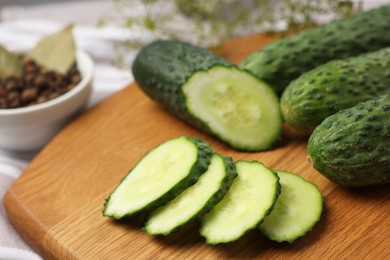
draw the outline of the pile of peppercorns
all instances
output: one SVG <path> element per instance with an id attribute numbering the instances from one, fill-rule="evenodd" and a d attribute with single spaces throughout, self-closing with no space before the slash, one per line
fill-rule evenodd
<path id="1" fill-rule="evenodd" d="M 81 76 L 75 64 L 65 75 L 54 71 L 45 71 L 35 62 L 31 59 L 23 58 L 23 72 L 21 77 L 10 76 L 0 80 L 0 109 L 15 108 L 24 107 L 42 103 L 53 99 L 60 96 L 74 88 L 81 80 Z"/>

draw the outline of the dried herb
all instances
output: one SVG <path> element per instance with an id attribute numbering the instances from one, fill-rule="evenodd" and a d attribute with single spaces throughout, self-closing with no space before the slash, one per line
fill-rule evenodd
<path id="1" fill-rule="evenodd" d="M 47 70 L 53 70 L 63 74 L 67 73 L 74 64 L 76 59 L 76 47 L 75 42 L 73 36 L 73 26 L 69 25 L 62 30 L 46 37 L 39 42 L 35 47 L 28 55 L 29 57 L 42 66 Z"/>
<path id="2" fill-rule="evenodd" d="M 0 46 L 0 109 L 18 108 L 42 103 L 62 95 L 74 88 L 81 81 L 81 75 L 77 68 L 76 59 L 76 48 L 72 32 L 72 26 L 68 26 L 56 33 L 43 38 L 33 49 L 30 53 L 26 53 L 22 55 L 18 55 L 8 51 Z"/>
<path id="3" fill-rule="evenodd" d="M 22 73 L 22 63 L 20 59 L 17 54 L 15 54 L 5 49 L 4 47 L 0 46 L 0 79 L 10 76 L 20 76 Z"/>

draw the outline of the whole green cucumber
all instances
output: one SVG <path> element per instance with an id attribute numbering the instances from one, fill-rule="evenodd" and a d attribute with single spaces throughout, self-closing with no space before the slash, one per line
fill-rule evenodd
<path id="1" fill-rule="evenodd" d="M 309 161 L 316 170 L 332 181 L 341 185 L 353 187 L 375 185 L 390 183 L 390 95 L 387 94 L 371 100 L 360 103 L 351 108 L 342 110 L 324 120 L 313 132 L 308 142 L 307 151 Z"/>
<path id="2" fill-rule="evenodd" d="M 385 48 L 380 50 L 341 60 L 332 61 L 326 64 L 320 66 L 304 74 L 290 84 L 283 93 L 281 99 L 281 107 L 285 121 L 298 130 L 304 133 L 311 133 L 315 127 L 319 124 L 327 117 L 342 109 L 351 107 L 360 102 L 368 100 L 382 94 L 390 93 L 390 48 Z"/>
<path id="3" fill-rule="evenodd" d="M 215 137 L 236 149 L 248 151 L 258 151 L 270 148 L 280 137 L 283 121 L 280 106 L 279 98 L 269 86 L 247 71 L 242 70 L 206 49 L 183 42 L 171 40 L 158 40 L 142 48 L 138 54 L 133 64 L 132 71 L 138 86 L 150 97 L 174 115 L 202 131 Z"/>
<path id="4" fill-rule="evenodd" d="M 287 85 L 293 80 L 305 72 L 331 60 L 344 58 L 390 46 L 390 4 L 382 7 L 364 12 L 359 13 L 353 16 L 331 22 L 322 26 L 307 30 L 283 39 L 278 40 L 268 45 L 264 48 L 252 54 L 242 61 L 239 67 L 249 70 L 274 88 L 278 94 L 282 93 Z"/>

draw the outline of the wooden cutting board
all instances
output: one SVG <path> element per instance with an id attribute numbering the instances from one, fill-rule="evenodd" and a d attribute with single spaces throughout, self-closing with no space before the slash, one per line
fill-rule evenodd
<path id="1" fill-rule="evenodd" d="M 265 152 L 249 153 L 235 151 L 211 137 L 207 136 L 188 126 L 164 111 L 143 94 L 134 83 L 84 114 L 68 126 L 35 158 L 22 175 L 7 192 L 4 202 L 8 216 L 19 233 L 39 254 L 48 259 L 232 259 L 253 259 L 257 258 L 274 259 L 390 259 L 390 200 L 389 185 L 368 188 L 348 189 L 335 185 L 311 168 L 306 159 L 306 137 L 301 137 L 285 127 L 283 138 L 273 150 Z M 241 239 L 231 244 L 214 246 L 206 245 L 197 232 L 197 223 L 190 224 L 176 233 L 166 237 L 151 237 L 142 230 L 143 215 L 122 221 L 114 221 L 102 216 L 101 211 L 105 199 L 127 172 L 148 150 L 165 141 L 178 135 L 199 136 L 212 144 L 215 151 L 230 156 L 235 160 L 259 160 L 272 169 L 286 170 L 294 172 L 317 184 L 325 199 L 325 208 L 320 221 L 310 233 L 293 243 L 277 243 L 267 240 L 256 229 L 248 233 Z M 255 36 L 229 41 L 217 51 L 232 62 L 237 62 L 251 52 L 271 41 L 270 37 Z"/>

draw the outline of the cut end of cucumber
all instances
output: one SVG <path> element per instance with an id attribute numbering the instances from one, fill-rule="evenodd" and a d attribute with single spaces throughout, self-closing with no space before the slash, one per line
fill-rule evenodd
<path id="1" fill-rule="evenodd" d="M 313 227 L 320 219 L 323 207 L 323 198 L 316 185 L 295 174 L 283 171 L 276 171 L 280 179 L 281 189 L 281 193 L 276 202 L 272 211 L 259 226 L 260 229 L 265 236 L 272 240 L 279 242 L 293 242 L 298 238 L 303 236 L 313 228 Z"/>
<path id="2" fill-rule="evenodd" d="M 182 87 L 186 100 L 186 105 L 190 114 L 205 124 L 213 134 L 233 147 L 241 150 L 254 151 L 264 150 L 269 148 L 280 138 L 282 123 L 282 115 L 280 109 L 279 100 L 277 96 L 267 84 L 261 81 L 251 74 L 236 67 L 226 67 L 217 65 L 205 71 L 201 71 L 194 73 L 191 77 Z"/>

